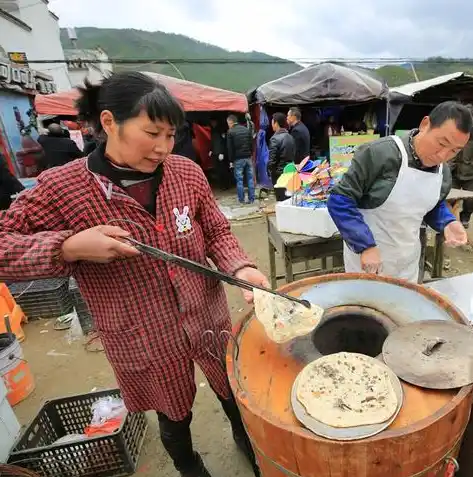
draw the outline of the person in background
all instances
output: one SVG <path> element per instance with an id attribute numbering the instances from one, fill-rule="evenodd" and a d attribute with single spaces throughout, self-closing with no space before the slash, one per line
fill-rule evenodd
<path id="1" fill-rule="evenodd" d="M 250 131 L 253 139 L 255 139 L 257 135 L 257 133 L 255 125 L 251 117 L 251 114 L 247 112 L 245 115 L 246 125 L 247 127 Z"/>
<path id="2" fill-rule="evenodd" d="M 161 83 L 140 72 L 123 71 L 112 75 L 99 84 L 85 83 L 80 92 L 77 108 L 80 119 L 91 123 L 98 134 L 103 134 L 105 141 L 89 156 L 43 173 L 34 188 L 21 194 L 8 211 L 0 215 L 0 279 L 22 281 L 53 277 L 74 276 L 91 313 L 126 406 L 130 412 L 153 411 L 157 413 L 162 442 L 182 477 L 211 477 L 200 456 L 194 450 L 190 427 L 196 390 L 194 369 L 197 362 L 230 421 L 235 442 L 249 457 L 256 475 L 258 470 L 252 449 L 229 385 L 225 367 L 222 362 L 232 325 L 224 288 L 221 282 L 140 253 L 127 239 L 131 237 L 174 254 L 207 265 L 209 258 L 222 271 L 256 285 L 269 286 L 268 280 L 247 256 L 232 233 L 229 223 L 219 208 L 201 168 L 187 159 L 172 154 L 176 129 L 184 122 L 184 112 L 180 104 Z M 244 298 L 252 302 L 252 293 L 244 291 Z M 206 330 L 214 332 L 215 341 L 207 336 Z"/>
<path id="3" fill-rule="evenodd" d="M 353 131 L 354 132 L 367 134 L 367 129 L 366 125 L 363 121 L 359 120 L 358 120 L 354 122 Z"/>
<path id="4" fill-rule="evenodd" d="M 296 149 L 294 162 L 297 164 L 301 163 L 305 158 L 310 156 L 310 142 L 311 142 L 309 130 L 301 120 L 301 112 L 299 108 L 292 107 L 287 114 L 287 122 L 290 128 L 289 132 L 295 141 Z"/>
<path id="5" fill-rule="evenodd" d="M 198 163 L 197 159 L 197 155 L 193 145 L 194 133 L 192 128 L 192 124 L 186 120 L 182 126 L 177 130 L 176 134 L 175 145 L 172 153 L 184 157 L 186 157 L 196 163 Z"/>
<path id="6" fill-rule="evenodd" d="M 338 136 L 342 133 L 336 122 L 334 116 L 330 116 L 327 121 L 324 127 L 323 132 L 322 144 L 323 146 L 323 153 L 325 157 L 330 158 L 330 137 Z"/>
<path id="7" fill-rule="evenodd" d="M 229 129 L 227 133 L 227 148 L 230 164 L 234 168 L 234 172 L 237 185 L 237 192 L 239 203 L 245 203 L 244 177 L 246 173 L 247 180 L 249 204 L 254 203 L 255 199 L 255 190 L 252 155 L 253 151 L 253 141 L 252 132 L 246 127 L 239 124 L 236 115 L 228 115 L 227 122 Z"/>
<path id="8" fill-rule="evenodd" d="M 42 147 L 45 155 L 44 160 L 45 169 L 49 169 L 55 167 L 62 166 L 75 159 L 84 157 L 84 153 L 80 150 L 74 141 L 64 135 L 64 131 L 60 125 L 55 123 L 53 123 L 48 126 L 48 135 L 40 135 L 38 138 L 38 142 Z"/>
<path id="9" fill-rule="evenodd" d="M 87 156 L 91 153 L 97 148 L 99 144 L 99 140 L 96 136 L 92 127 L 87 127 L 86 132 L 83 136 L 84 141 L 84 145 L 83 156 Z"/>
<path id="10" fill-rule="evenodd" d="M 211 145 L 209 155 L 211 157 L 215 180 L 219 187 L 223 190 L 229 189 L 231 184 L 231 175 L 226 144 L 226 136 L 224 131 L 219 126 L 217 120 L 213 119 L 211 122 Z"/>
<path id="11" fill-rule="evenodd" d="M 332 191 L 328 201 L 328 210 L 344 241 L 344 260 L 346 272 L 364 272 L 381 274 L 414 282 L 419 281 L 419 264 L 421 252 L 420 229 L 423 221 L 438 232 L 444 232 L 447 245 L 458 246 L 467 243 L 466 231 L 450 210 L 446 202 L 452 183 L 450 170 L 444 163 L 454 158 L 468 142 L 473 123 L 472 115 L 467 107 L 455 102 L 445 102 L 435 107 L 428 116 L 424 117 L 419 127 L 403 138 L 395 136 L 385 137 L 357 148 L 349 169 Z"/>
<path id="12" fill-rule="evenodd" d="M 341 132 L 341 129 L 337 124 L 334 116 L 330 116 L 325 127 L 325 134 L 328 138 L 332 136 L 339 136 Z"/>
<path id="13" fill-rule="evenodd" d="M 296 149 L 295 140 L 288 132 L 286 128 L 286 116 L 282 113 L 278 112 L 273 114 L 272 119 L 272 128 L 274 133 L 270 140 L 269 149 L 268 171 L 274 187 L 279 177 L 283 172 L 285 166 L 295 160 Z"/>
<path id="14" fill-rule="evenodd" d="M 457 189 L 461 189 L 469 191 L 473 191 L 473 137 L 470 137 L 469 141 L 465 147 L 456 157 L 452 163 L 452 167 L 453 187 Z M 460 213 L 460 220 L 465 228 L 469 228 L 470 221 L 473 210 L 473 199 L 463 199 L 462 211 Z"/>
<path id="15" fill-rule="evenodd" d="M 12 196 L 19 193 L 24 190 L 24 186 L 21 183 L 12 173 L 9 168 L 6 160 L 0 152 L 0 210 L 7 210 L 13 202 Z"/>

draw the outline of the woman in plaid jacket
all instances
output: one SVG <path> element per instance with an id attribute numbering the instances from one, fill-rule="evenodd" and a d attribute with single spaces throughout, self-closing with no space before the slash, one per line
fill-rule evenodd
<path id="1" fill-rule="evenodd" d="M 224 366 L 208 352 L 209 340 L 206 330 L 211 330 L 224 342 L 223 330 L 231 331 L 231 323 L 224 290 L 220 282 L 142 255 L 122 239 L 130 236 L 154 246 L 204 264 L 209 257 L 219 269 L 256 284 L 268 286 L 268 282 L 248 258 L 231 232 L 229 224 L 217 206 L 202 170 L 190 160 L 171 154 L 176 129 L 184 122 L 184 113 L 180 105 L 161 84 L 141 73 L 125 72 L 115 74 L 96 87 L 86 83 L 77 105 L 81 118 L 94 125 L 96 131 L 106 136 L 106 141 L 87 157 L 41 174 L 36 188 L 21 194 L 9 210 L 0 215 L 0 279 L 25 280 L 74 275 L 92 314 L 127 407 L 131 411 L 155 410 L 158 414 L 162 441 L 180 474 L 187 477 L 209 477 L 200 457 L 193 449 L 189 426 L 192 418 L 191 410 L 195 395 L 194 362 L 202 369 L 231 422 L 236 442 L 249 456 L 257 473 L 254 456 L 230 391 Z"/>

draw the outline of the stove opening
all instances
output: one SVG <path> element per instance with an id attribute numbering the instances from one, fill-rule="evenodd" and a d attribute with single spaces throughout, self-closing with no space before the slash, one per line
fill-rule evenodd
<path id="1" fill-rule="evenodd" d="M 320 354 L 327 355 L 342 352 L 350 352 L 363 354 L 372 357 L 376 357 L 382 353 L 382 346 L 389 333 L 395 328 L 394 323 L 384 314 L 369 308 L 357 306 L 342 306 L 327 310 L 321 323 L 314 332 L 312 338 L 313 344 Z"/>

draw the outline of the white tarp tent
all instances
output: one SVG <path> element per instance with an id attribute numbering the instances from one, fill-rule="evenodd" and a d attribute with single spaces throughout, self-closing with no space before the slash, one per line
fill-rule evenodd
<path id="1" fill-rule="evenodd" d="M 461 72 L 457 72 L 451 74 L 439 76 L 431 79 L 417 82 L 410 83 L 397 87 L 391 88 L 390 91 L 394 93 L 398 93 L 403 95 L 412 97 L 419 93 L 434 87 L 443 85 L 459 78 L 464 77 L 473 79 L 473 75 Z"/>
<path id="2" fill-rule="evenodd" d="M 473 74 L 462 72 L 456 72 L 449 74 L 440 76 L 427 80 L 410 83 L 390 89 L 390 128 L 393 130 L 403 108 L 409 109 L 415 106 L 418 107 L 424 106 L 429 108 L 445 101 L 454 100 L 466 103 L 473 103 Z"/>

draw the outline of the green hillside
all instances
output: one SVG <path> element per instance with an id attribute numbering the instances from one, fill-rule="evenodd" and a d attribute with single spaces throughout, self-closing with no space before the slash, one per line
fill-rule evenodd
<path id="1" fill-rule="evenodd" d="M 141 59 L 188 58 L 222 60 L 227 59 L 256 61 L 255 60 L 269 61 L 269 63 L 237 64 L 204 64 L 152 65 L 154 64 L 117 66 L 116 70 L 133 68 L 157 72 L 170 76 L 183 77 L 188 80 L 235 91 L 245 92 L 262 84 L 299 70 L 300 66 L 291 62 L 270 64 L 271 60 L 281 60 L 259 52 L 244 53 L 240 52 L 231 52 L 216 46 L 200 42 L 182 35 L 127 29 L 107 29 L 86 27 L 76 29 L 78 40 L 77 47 L 86 49 L 101 46 L 111 58 Z M 472 61 L 459 62 L 443 58 L 430 58 L 423 62 L 417 62 L 413 64 L 419 80 L 424 80 L 458 71 L 473 72 Z M 382 66 L 376 70 L 379 75 L 387 80 L 388 85 L 392 87 L 415 81 L 415 76 L 409 64 L 399 66 L 395 65 Z M 61 29 L 61 39 L 64 48 L 72 48 L 71 43 L 68 39 L 66 29 Z"/>
<path id="2" fill-rule="evenodd" d="M 85 27 L 87 28 L 76 28 L 78 38 L 77 47 L 85 49 L 99 46 L 105 50 L 110 58 L 144 59 L 169 58 L 195 58 L 219 60 L 229 58 L 237 60 L 259 60 L 268 61 L 274 58 L 259 52 L 246 53 L 238 52 L 231 52 L 213 45 L 203 43 L 181 35 L 143 31 L 131 29 L 102 29 Z M 196 64 L 160 65 L 136 65 L 136 69 L 152 71 L 171 76 L 181 77 L 175 66 L 180 70 L 185 79 L 234 91 L 245 92 L 266 82 L 296 71 L 300 69 L 294 62 L 269 64 Z M 73 48 L 67 36 L 67 30 L 61 29 L 61 39 L 64 48 Z M 134 67 L 130 65 L 124 68 L 130 69 Z M 120 69 L 119 65 L 116 70 Z"/>
<path id="3" fill-rule="evenodd" d="M 439 76 L 453 73 L 459 71 L 473 73 L 473 65 L 470 59 L 463 62 L 458 60 L 454 60 L 438 57 L 430 58 L 422 62 L 417 62 L 412 65 L 415 69 L 418 79 L 421 81 L 433 78 Z M 390 87 L 399 86 L 406 83 L 417 81 L 410 65 L 397 66 L 395 65 L 387 65 L 377 69 L 377 73 L 384 78 Z"/>

